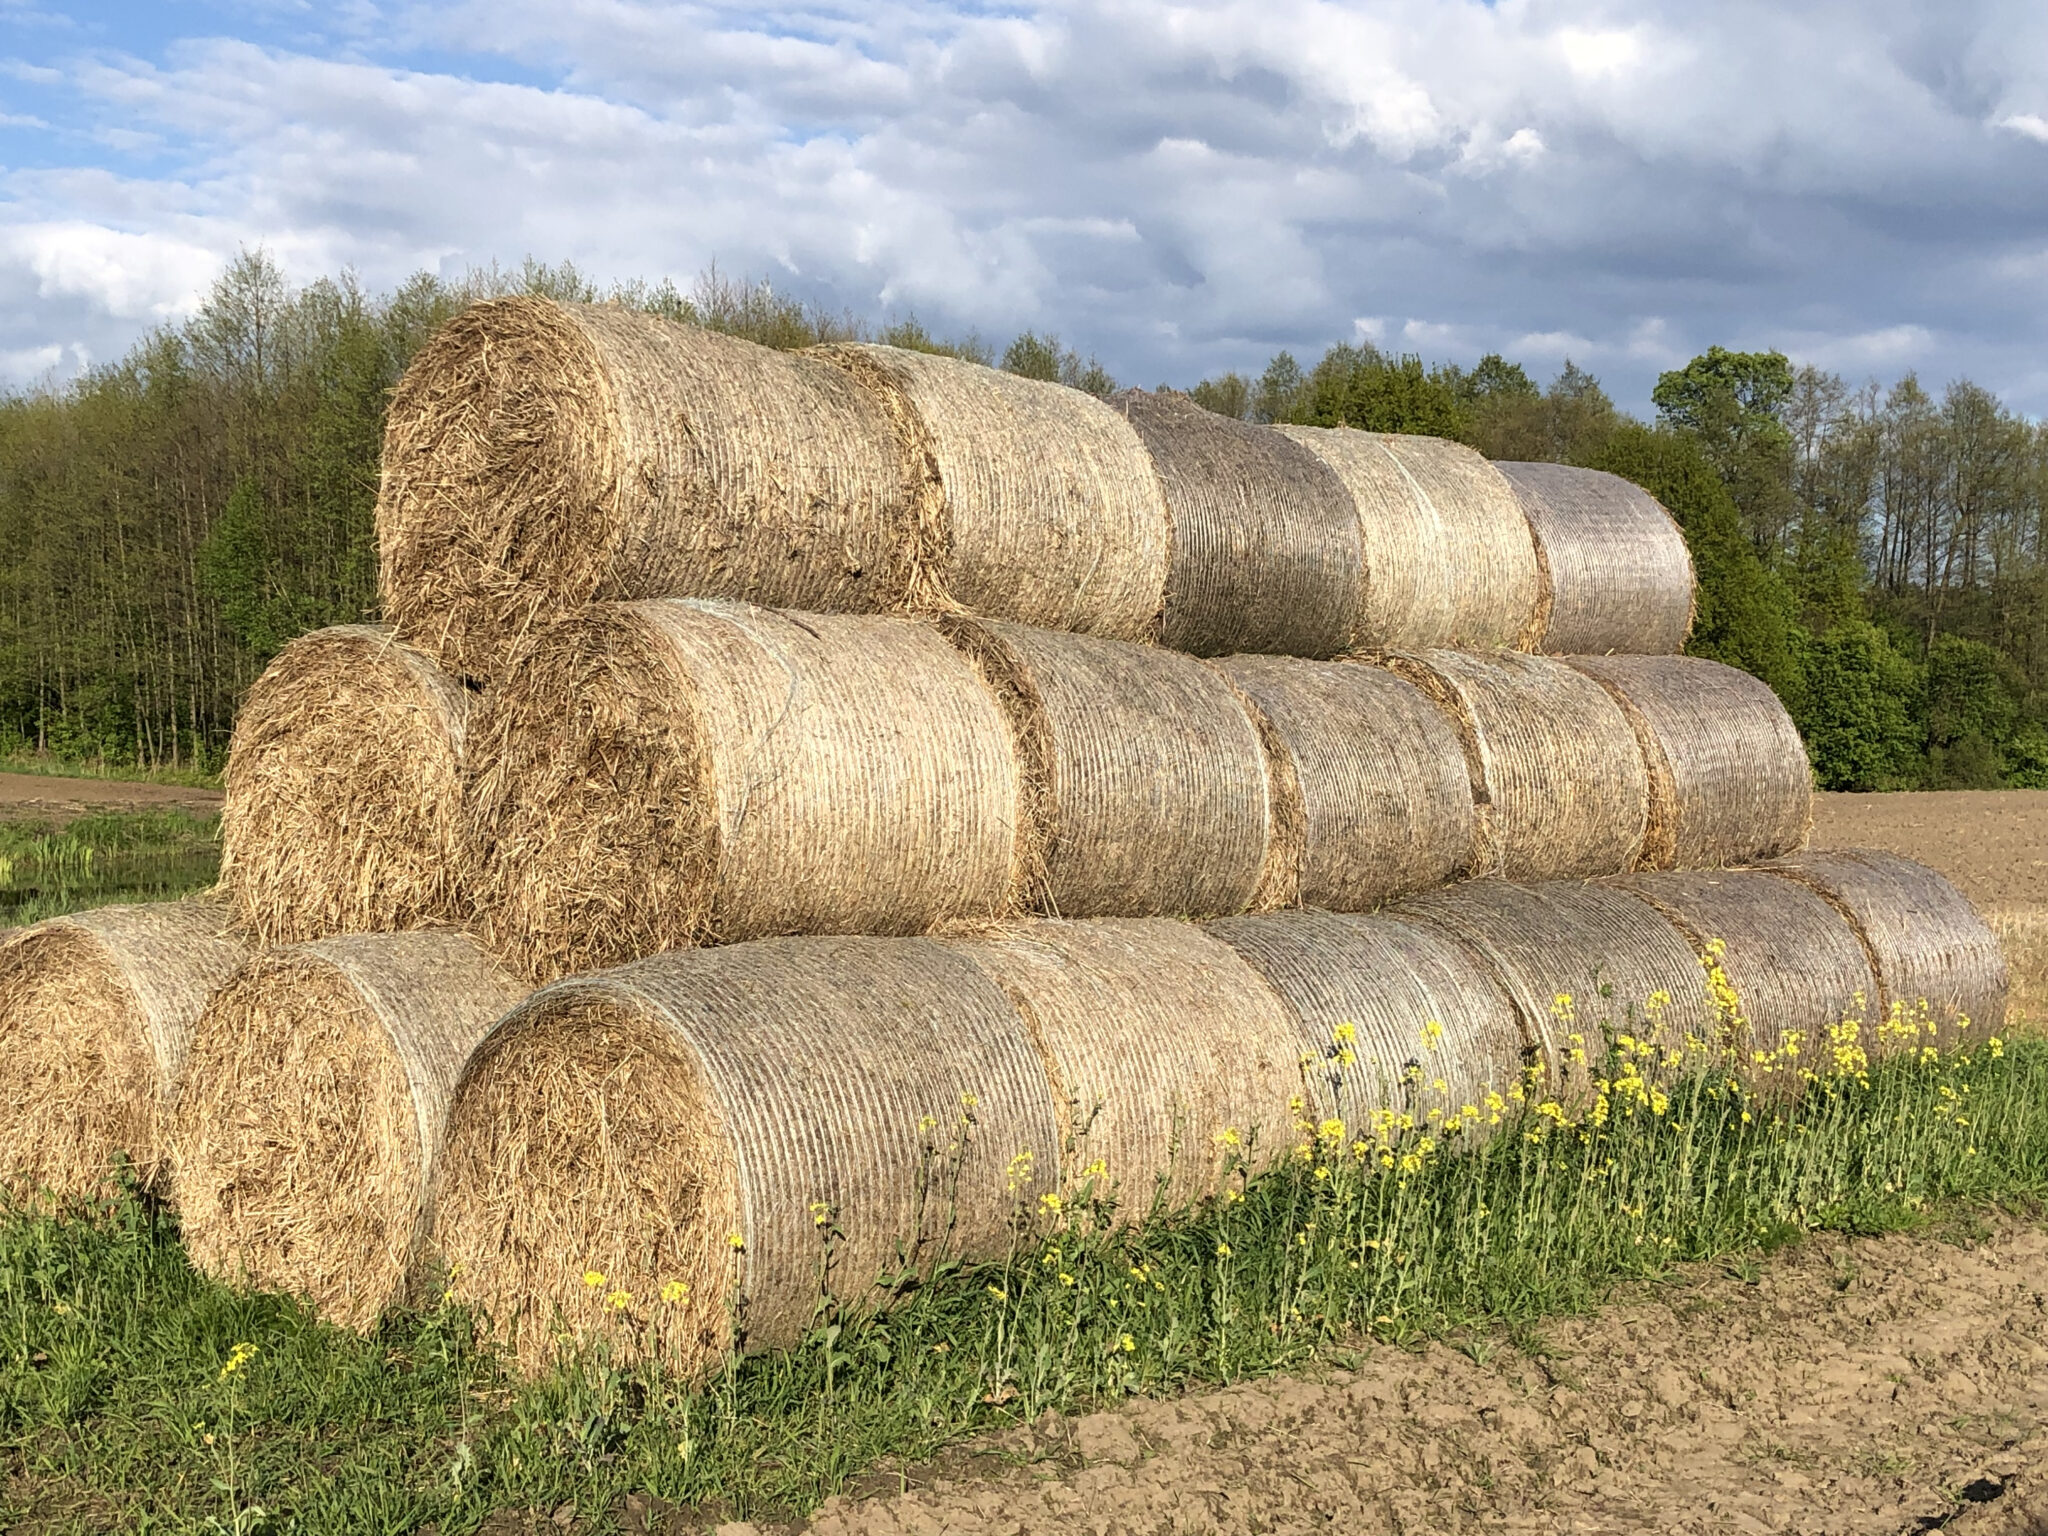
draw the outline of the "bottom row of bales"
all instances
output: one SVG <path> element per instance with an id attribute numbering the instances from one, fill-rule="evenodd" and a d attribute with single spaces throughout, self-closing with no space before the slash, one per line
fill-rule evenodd
<path id="1" fill-rule="evenodd" d="M 2003 1020 L 2007 976 L 1995 938 L 1952 885 L 1910 861 L 1868 852 L 1810 854 L 1751 871 L 1645 874 L 1600 884 L 1472 882 L 1363 917 L 1302 910 L 1215 920 L 1028 921 L 916 938 L 786 938 L 667 953 L 529 994 L 457 929 L 363 936 L 250 953 L 213 897 L 55 919 L 0 944 L 0 1169 L 15 1186 L 92 1192 L 123 1159 L 143 1185 L 176 1200 L 192 1260 L 220 1278 L 303 1294 L 327 1317 L 359 1329 L 442 1273 L 528 1367 L 542 1367 L 565 1342 L 603 1338 L 695 1370 L 729 1349 L 736 1317 L 750 1350 L 792 1344 L 812 1324 L 825 1228 L 834 1295 L 856 1304 L 876 1277 L 950 1258 L 999 1258 L 1045 1195 L 1107 1189 L 1119 1221 L 1212 1195 L 1227 1162 L 1254 1173 L 1292 1145 L 1302 1123 L 1480 1133 L 1503 1119 L 1506 1095 L 1583 1104 L 1604 1041 L 1627 1033 L 1662 1071 L 1729 1061 L 1765 1091 L 1795 1092 L 1815 1056 L 1952 1045 Z"/>

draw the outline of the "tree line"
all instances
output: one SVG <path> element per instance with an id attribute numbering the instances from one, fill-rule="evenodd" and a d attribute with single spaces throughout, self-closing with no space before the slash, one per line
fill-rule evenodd
<path id="1" fill-rule="evenodd" d="M 121 359 L 69 382 L 0 397 L 0 751 L 155 765 L 217 767 L 241 692 L 284 643 L 307 629 L 376 615 L 373 513 L 385 402 L 413 354 L 442 321 L 474 300 L 511 293 L 616 302 L 782 347 L 863 338 L 956 355 L 1107 396 L 1117 385 L 1097 360 L 1032 331 L 998 349 L 976 336 L 936 338 L 912 317 L 879 327 L 710 270 L 685 293 L 669 283 L 598 288 L 569 265 L 490 269 L 453 282 L 425 274 L 377 295 L 344 276 L 294 290 L 260 251 L 233 262 L 188 323 L 156 330 Z M 1241 419 L 1430 433 L 1462 441 L 1495 459 L 1560 461 L 1613 471 L 1647 488 L 1680 520 L 1701 581 L 1692 650 L 1750 670 L 1779 692 L 1805 735 L 1821 784 L 1830 788 L 2048 786 L 2048 434 L 1966 380 L 1932 392 L 1915 377 L 1858 386 L 1775 353 L 1712 350 L 1658 379 L 1651 422 L 1619 412 L 1594 377 L 1569 363 L 1545 387 L 1502 356 L 1435 366 L 1357 343 L 1331 346 L 1310 369 L 1282 351 L 1256 380 L 1227 373 L 1190 389 L 1201 405 Z"/>

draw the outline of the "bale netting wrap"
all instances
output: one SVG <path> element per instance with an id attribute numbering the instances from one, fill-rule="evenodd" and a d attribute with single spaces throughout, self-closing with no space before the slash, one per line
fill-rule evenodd
<path id="1" fill-rule="evenodd" d="M 1276 869 L 1293 856 L 1275 836 L 1275 795 L 1257 722 L 1227 678 L 1198 660 L 1168 650 L 989 621 L 954 620 L 944 628 L 1003 701 L 1011 720 L 1023 789 L 1020 833 L 1021 903 L 1060 916 L 1210 915 L 1244 910 L 1284 881 Z"/>
<path id="2" fill-rule="evenodd" d="M 919 932 L 947 919 L 985 919 L 1005 908 L 1013 885 L 1019 776 L 1004 712 L 976 670 L 927 622 L 884 616 L 787 615 L 743 605 L 672 600 L 596 607 L 553 628 L 493 693 L 476 725 L 488 766 L 472 780 L 468 804 L 485 932 L 494 949 L 537 981 L 697 943 L 801 932 Z"/>
<path id="3" fill-rule="evenodd" d="M 1634 892 L 1674 922 L 1706 964 L 1710 996 L 1715 998 L 1720 1041 L 1737 1068 L 1758 1086 L 1796 1092 L 1802 1070 L 1825 1066 L 1834 1028 L 1854 1020 L 1863 1034 L 1879 1002 L 1878 984 L 1863 943 L 1842 914 L 1823 896 L 1793 881 L 1759 870 L 1712 872 L 1648 872 L 1616 882 L 1619 888 Z"/>
<path id="4" fill-rule="evenodd" d="M 289 643 L 254 684 L 237 718 L 225 773 L 221 881 L 244 927 L 266 944 L 289 944 L 341 934 L 397 930 L 461 917 L 465 908 L 462 797 L 465 737 L 472 695 L 419 652 L 377 626 L 344 626 L 313 632 Z"/>
<path id="5" fill-rule="evenodd" d="M 1197 926 L 1164 918 L 1031 923 L 949 943 L 1004 990 L 1028 1026 L 1050 1080 L 1060 1131 L 1059 1187 L 1113 1197 L 1118 1221 L 1138 1221 L 1156 1209 L 1174 1209 L 1213 1193 L 1241 1159 L 1219 1139 L 1234 1129 L 1256 1168 L 1290 1143 L 1294 1117 L 1288 1105 L 1301 1090 L 1300 1037 L 1292 1014 L 1235 952 Z"/>
<path id="6" fill-rule="evenodd" d="M 916 544 L 889 420 L 872 396 L 822 361 L 616 307 L 515 298 L 474 305 L 454 318 L 420 351 L 396 389 L 387 418 L 377 515 L 384 617 L 456 675 L 492 679 L 518 637 L 588 600 L 707 595 L 840 611 L 885 611 L 905 601 Z"/>
<path id="7" fill-rule="evenodd" d="M 1857 850 L 1806 853 L 1765 867 L 1817 891 L 1842 913 L 1864 942 L 1879 984 L 1871 1054 L 1884 1054 L 1931 1045 L 1943 1048 L 1998 1033 L 2004 1021 L 2010 982 L 2009 968 L 1996 935 L 1956 886 L 1929 867 L 1886 851 Z"/>
<path id="8" fill-rule="evenodd" d="M 1378 667 L 1253 656 L 1216 662 L 1262 717 L 1270 750 L 1290 768 L 1303 819 L 1298 881 L 1282 900 L 1340 911 L 1367 910 L 1396 896 L 1456 879 L 1473 855 L 1475 812 L 1465 753 L 1457 729 L 1446 713 L 1409 682 Z"/>
<path id="9" fill-rule="evenodd" d="M 1352 647 L 1363 650 L 1530 647 L 1538 620 L 1539 576 L 1531 528 L 1505 478 L 1473 450 L 1441 439 L 1363 432 L 1354 429 L 1286 426 L 1275 429 L 1306 447 L 1333 470 L 1354 499 L 1361 537 L 1363 598 Z"/>
<path id="10" fill-rule="evenodd" d="M 1694 614 L 1694 567 L 1681 529 L 1660 502 L 1630 482 L 1607 472 L 1558 464 L 1502 462 L 1495 465 L 1511 484 L 1533 531 L 1542 574 L 1544 623 L 1537 648 L 1550 654 L 1677 653 L 1689 634 Z"/>
<path id="11" fill-rule="evenodd" d="M 186 1248 L 197 1267 L 223 1280 L 302 1295 L 330 1322 L 366 1331 L 403 1294 L 429 1220 L 428 1193 L 455 1080 L 475 1043 L 527 992 L 458 930 L 339 937 L 257 955 L 216 992 L 195 1028 L 186 1082 L 172 1124 L 173 1180 Z"/>
<path id="12" fill-rule="evenodd" d="M 1514 999 L 1527 1038 L 1539 1047 L 1550 1091 L 1573 1099 L 1586 1097 L 1611 1045 L 1630 1068 L 1661 1074 L 1683 1069 L 1689 1052 L 1697 1057 L 1718 1042 L 1718 1020 L 1696 952 L 1687 938 L 1654 909 L 1624 891 L 1568 881 L 1529 885 L 1479 880 L 1414 897 L 1392 910 L 1401 917 L 1430 923 L 1455 937 L 1486 962 Z"/>
<path id="13" fill-rule="evenodd" d="M 118 1161 L 126 1160 L 143 1186 L 160 1189 L 166 1162 L 166 1118 L 180 1088 L 192 1028 L 211 994 L 249 956 L 225 901 L 212 894 L 170 902 L 102 908 L 52 919 L 16 931 L 0 948 L 0 1175 L 18 1194 L 47 1190 L 62 1196 L 94 1194 L 112 1187 Z"/>
<path id="14" fill-rule="evenodd" d="M 927 571 L 923 605 L 1135 641 L 1157 640 L 1166 587 L 1170 540 L 1166 504 L 1142 441 L 1120 413 L 1081 390 L 1025 378 L 954 358 L 877 345 L 841 344 L 814 349 L 870 392 L 896 428 Z"/>
<path id="15" fill-rule="evenodd" d="M 1158 474 L 1171 522 L 1171 552 L 1159 639 L 1169 647 L 1201 655 L 1262 652 L 1328 658 L 1349 648 L 1360 618 L 1362 557 L 1358 516 L 1350 494 L 1328 465 L 1282 434 L 1206 410 L 1180 392 L 1132 390 L 1110 400 L 1136 429 Z"/>
<path id="16" fill-rule="evenodd" d="M 1568 879 L 1626 872 L 1636 866 L 1646 835 L 1650 803 L 1648 770 L 1632 723 L 1600 683 L 1553 659 L 1507 653 L 1485 657 L 1436 651 L 1386 658 L 1386 666 L 1414 683 L 1446 710 L 1465 744 L 1472 792 L 1477 808 L 1469 873 L 1527 880 Z"/>
<path id="17" fill-rule="evenodd" d="M 1535 1044 L 1525 1041 L 1515 1006 L 1497 978 L 1468 949 L 1428 924 L 1381 915 L 1358 916 L 1302 911 L 1220 919 L 1204 927 L 1233 948 L 1268 982 L 1295 1015 L 1302 1040 L 1309 1112 L 1318 1122 L 1335 1116 L 1354 1133 L 1380 1113 L 1411 1116 L 1414 1128 L 1426 1129 L 1484 1106 L 1489 1092 L 1504 1094 L 1518 1085 Z"/>
<path id="18" fill-rule="evenodd" d="M 879 1277 L 922 1271 L 942 1258 L 1003 1255 L 1058 1169 L 1059 1133 L 1046 1075 L 1027 1031 L 1003 991 L 960 951 L 932 939 L 813 938 L 672 953 L 544 990 L 506 1018 L 475 1054 L 457 1090 L 436 1204 L 436 1243 L 458 1297 L 480 1306 L 526 1368 L 545 1366 L 560 1334 L 607 1341 L 626 1358 L 651 1350 L 688 1372 L 717 1362 L 734 1339 L 749 1350 L 790 1345 L 810 1328 L 822 1285 L 851 1309 L 883 1305 L 892 1293 Z"/>
<path id="19" fill-rule="evenodd" d="M 1646 868 L 1710 868 L 1779 856 L 1802 846 L 1811 823 L 1812 771 L 1804 742 L 1771 686 L 1745 672 L 1709 660 L 1677 656 L 1584 656 L 1568 658 L 1569 664 L 1604 685 L 1635 729 L 1649 777 L 1650 807 L 1641 863 Z"/>

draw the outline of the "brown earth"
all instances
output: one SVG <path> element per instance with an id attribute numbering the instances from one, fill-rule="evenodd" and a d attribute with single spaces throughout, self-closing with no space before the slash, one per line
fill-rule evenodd
<path id="1" fill-rule="evenodd" d="M 62 777 L 51 775 L 0 772 L 0 819 L 19 821 L 43 821 L 62 825 L 83 815 L 122 811 L 181 809 L 202 815 L 218 814 L 225 798 L 219 790 L 112 779 Z"/>
<path id="2" fill-rule="evenodd" d="M 1756 1533 L 1893 1536 L 1943 1529 L 1966 1536 L 2034 1536 L 2048 1530 L 2048 1239 L 2039 1223 L 2006 1217 L 1972 1232 L 1862 1240 L 1815 1239 L 1747 1273 L 1702 1268 L 1663 1285 L 1627 1287 L 1600 1315 L 1556 1322 L 1518 1348 L 1500 1339 L 1471 1350 L 1375 1348 L 1360 1368 L 1311 1379 L 1278 1379 L 1037 1425 L 970 1443 L 935 1467 L 881 1472 L 867 1481 L 903 1491 L 832 1499 L 801 1527 L 725 1524 L 721 1536 L 801 1530 L 816 1536 L 1116 1536 L 1307 1532 Z M 628 1525 L 663 1530 L 658 1512 L 633 1508 Z"/>

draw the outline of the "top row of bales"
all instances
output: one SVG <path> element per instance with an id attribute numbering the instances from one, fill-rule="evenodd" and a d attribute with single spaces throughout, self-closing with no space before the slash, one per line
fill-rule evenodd
<path id="1" fill-rule="evenodd" d="M 1555 654 L 1672 653 L 1692 623 L 1693 573 L 1681 532 L 1655 500 L 1612 476 L 1546 465 L 1494 465 L 1456 443 L 1343 429 L 1255 426 L 1208 412 L 1177 393 L 1126 392 L 1109 401 L 947 357 L 866 344 L 784 352 L 618 308 L 519 298 L 476 305 L 443 328 L 414 361 L 391 404 L 377 513 L 384 612 L 400 634 L 456 676 L 489 682 L 525 634 L 591 601 L 696 596 L 823 612 L 965 614 L 1209 654 L 1274 653 L 1323 658 L 1357 650 L 1515 649 Z"/>

